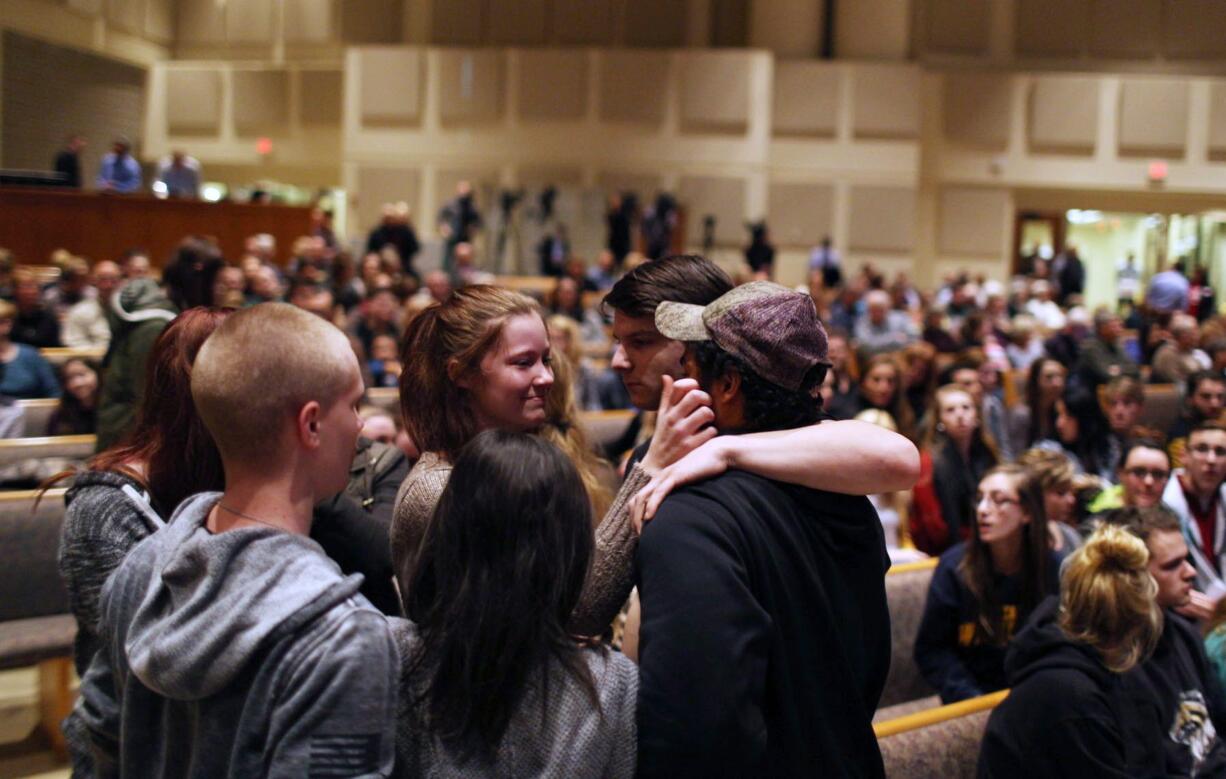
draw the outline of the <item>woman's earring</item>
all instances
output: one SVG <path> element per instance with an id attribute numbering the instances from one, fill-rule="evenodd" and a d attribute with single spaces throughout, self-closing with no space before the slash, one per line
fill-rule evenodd
<path id="1" fill-rule="evenodd" d="M 945 432 L 946 428 L 944 424 L 938 422 L 936 426 L 936 430 L 939 432 Z"/>

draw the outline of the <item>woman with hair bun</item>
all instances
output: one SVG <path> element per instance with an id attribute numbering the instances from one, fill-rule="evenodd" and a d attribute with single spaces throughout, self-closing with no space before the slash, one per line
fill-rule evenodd
<path id="1" fill-rule="evenodd" d="M 1123 690 L 1125 675 L 1148 657 L 1160 639 L 1164 621 L 1156 600 L 1157 586 L 1148 569 L 1149 553 L 1145 543 L 1123 527 L 1104 525 L 1067 559 L 1061 577 L 1061 595 L 1044 603 L 1011 648 L 1006 665 L 1012 692 L 991 714 L 981 748 L 977 775 L 997 779 L 1001 777 L 1098 777 L 1119 778 L 1152 775 L 1141 770 L 1129 729 L 1138 717 Z"/>

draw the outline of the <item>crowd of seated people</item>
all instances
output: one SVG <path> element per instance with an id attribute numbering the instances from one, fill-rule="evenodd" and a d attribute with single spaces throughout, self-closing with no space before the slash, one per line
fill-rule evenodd
<path id="1" fill-rule="evenodd" d="M 284 265 L 270 236 L 252 236 L 240 258 L 225 258 L 208 239 L 188 237 L 156 274 L 138 251 L 113 263 L 66 258 L 50 285 L 18 266 L 0 310 L 0 395 L 61 398 L 49 434 L 97 433 L 99 454 L 73 477 L 61 565 L 79 623 L 76 665 L 87 684 L 67 728 L 76 766 L 122 761 L 155 773 L 206 747 L 167 727 L 161 748 L 128 750 L 118 724 L 133 715 L 177 722 L 241 709 L 275 729 L 289 716 L 315 717 L 327 738 L 362 737 L 365 766 L 372 773 L 480 772 L 666 775 L 694 765 L 780 772 L 815 759 L 812 745 L 844 743 L 847 773 L 880 771 L 869 723 L 890 663 L 881 576 L 892 559 L 938 558 L 913 652 L 916 666 L 946 704 L 1023 683 L 1034 637 L 1074 644 L 1096 684 L 1122 675 L 1141 692 L 1175 684 L 1155 669 L 1166 634 L 1180 639 L 1166 654 L 1193 657 L 1207 717 L 1219 711 L 1215 669 L 1226 669 L 1225 628 L 1204 648 L 1195 633 L 1225 624 L 1226 427 L 1221 427 L 1226 381 L 1211 345 L 1226 336 L 1226 322 L 1136 301 L 1127 338 L 1114 308 L 1088 312 L 1051 277 L 1000 284 L 953 275 L 930 293 L 866 267 L 826 288 L 821 271 L 798 293 L 761 280 L 741 285 L 712 262 L 693 256 L 587 267 L 572 257 L 539 298 L 487 283 L 471 243 L 455 242 L 447 269 L 418 274 L 402 255 L 402 215 L 393 209 L 358 261 L 317 234 L 295 242 Z M 201 614 L 144 613 L 150 566 L 177 564 L 199 580 L 178 604 L 223 584 L 209 555 L 241 572 L 260 566 L 215 538 L 270 529 L 314 538 L 309 565 L 335 568 L 323 581 L 349 599 L 319 605 L 341 634 L 366 625 L 365 643 L 330 655 L 341 675 L 364 663 L 371 676 L 335 698 L 336 718 L 300 702 L 243 697 L 229 675 L 190 693 L 156 664 L 132 630 Z M 1193 565 L 1165 571 L 1188 591 L 1157 600 L 1169 627 L 1120 661 L 1090 614 L 1073 615 L 1067 581 L 1114 561 L 1136 568 L 1137 547 L 1117 538 L 1082 544 L 1100 525 L 1143 511 L 1167 512 L 1152 533 L 1127 525 L 1145 546 L 1144 566 L 1171 565 L 1170 522 Z M 581 411 L 634 408 L 635 425 L 610 452 L 595 453 L 578 423 Z M 261 589 L 253 610 L 307 609 L 291 570 L 234 576 Z M 63 344 L 70 325 L 81 348 L 107 347 L 102 365 L 74 357 L 55 371 L 38 349 Z M 231 429 L 236 387 L 258 396 L 264 439 Z M 1151 393 L 1179 394 L 1180 410 L 1166 431 L 1139 428 Z M 232 752 L 217 770 L 308 760 L 314 747 L 291 746 L 284 755 Z M 306 624 L 277 637 L 285 657 L 331 651 Z M 276 345 L 291 326 L 316 338 L 317 360 L 305 359 L 301 339 L 245 353 L 246 338 Z M 805 695 L 837 685 L 845 707 L 807 715 Z M 1157 694 L 1147 723 L 1166 729 L 1189 713 Z M 801 318 L 793 337 L 752 317 L 777 305 Z M 637 669 L 607 646 L 622 622 L 635 635 Z M 361 406 L 368 388 L 398 390 L 398 414 Z M 829 652 L 846 665 L 801 672 L 805 650 Z M 806 601 L 847 565 L 840 599 Z M 215 331 L 226 333 L 199 382 L 193 367 Z M 798 589 L 754 573 L 785 559 Z M 856 625 L 854 634 L 830 637 L 813 628 L 817 618 Z M 764 721 L 789 736 L 763 744 L 747 724 Z M 141 543 L 173 526 L 177 507 L 186 522 L 170 542 Z M 791 644 L 764 626 L 761 615 L 790 625 Z M 278 489 L 255 490 L 262 458 Z M 771 688 L 771 670 L 795 674 L 788 690 Z M 185 561 L 171 544 L 200 544 L 200 556 Z M 821 533 L 796 526 L 799 516 L 819 517 Z M 217 737 L 249 743 L 231 722 Z M 250 657 L 203 657 L 198 662 L 251 663 Z M 217 635 L 244 628 L 218 616 Z M 249 689 L 280 684 L 257 673 Z M 301 374 L 320 384 L 285 389 Z M 1195 733 L 1212 752 L 1217 737 Z"/>

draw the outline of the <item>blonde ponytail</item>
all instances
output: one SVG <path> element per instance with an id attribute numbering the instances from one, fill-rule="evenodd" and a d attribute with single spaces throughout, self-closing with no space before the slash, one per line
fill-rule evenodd
<path id="1" fill-rule="evenodd" d="M 1107 524 L 1095 531 L 1083 546 L 1068 558 L 1062 569 L 1059 626 L 1069 639 L 1085 643 L 1097 650 L 1108 668 L 1117 673 L 1125 672 L 1144 660 L 1153 651 L 1162 632 L 1162 614 L 1156 603 L 1157 585 L 1148 571 L 1149 552 L 1144 542 L 1124 528 Z"/>

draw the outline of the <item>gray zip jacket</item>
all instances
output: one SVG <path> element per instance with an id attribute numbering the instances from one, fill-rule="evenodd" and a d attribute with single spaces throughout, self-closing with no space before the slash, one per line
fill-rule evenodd
<path id="1" fill-rule="evenodd" d="M 213 535 L 203 525 L 219 494 L 204 493 L 185 500 L 168 525 L 136 546 L 103 587 L 98 632 L 102 644 L 82 683 L 79 710 L 90 733 L 99 777 L 366 777 L 390 775 L 393 767 L 399 657 L 387 620 L 358 593 L 362 576 L 345 577 L 312 539 L 267 527 L 246 528 Z"/>

